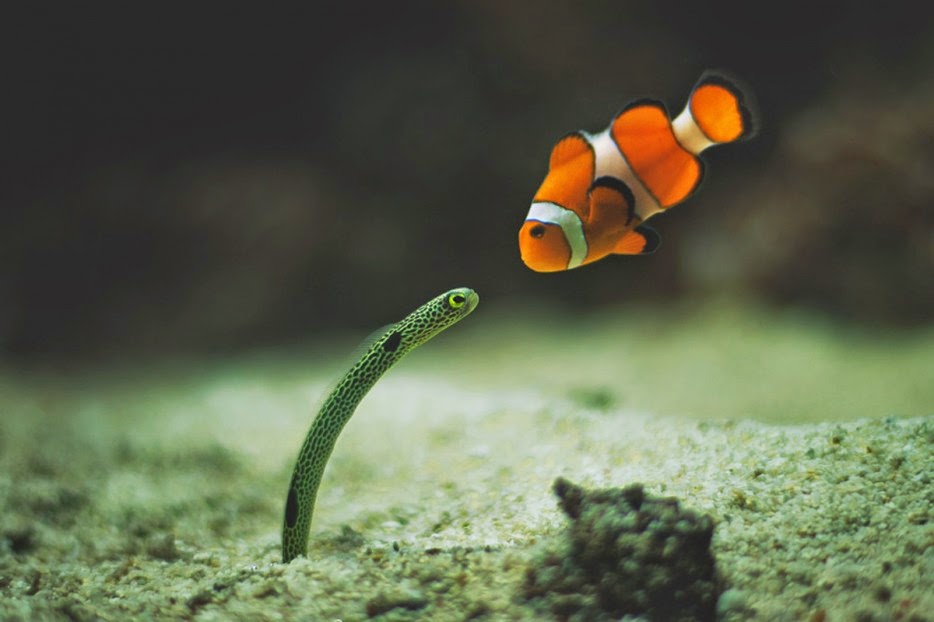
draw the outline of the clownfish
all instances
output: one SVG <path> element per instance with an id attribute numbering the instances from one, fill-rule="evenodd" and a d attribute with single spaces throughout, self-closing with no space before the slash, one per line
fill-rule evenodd
<path id="1" fill-rule="evenodd" d="M 607 129 L 597 134 L 581 131 L 570 133 L 559 140 L 551 151 L 547 175 L 534 197 L 526 219 L 519 232 L 519 246 L 522 260 L 532 270 L 540 272 L 564 271 L 594 262 L 611 254 L 633 255 L 653 253 L 661 243 L 657 232 L 643 224 L 651 216 L 683 201 L 697 189 L 703 177 L 703 163 L 697 156 L 707 148 L 748 138 L 753 134 L 753 118 L 748 105 L 748 98 L 735 82 L 719 74 L 706 72 L 694 86 L 685 109 L 672 122 L 663 102 L 641 99 L 628 104 L 613 120 Z"/>

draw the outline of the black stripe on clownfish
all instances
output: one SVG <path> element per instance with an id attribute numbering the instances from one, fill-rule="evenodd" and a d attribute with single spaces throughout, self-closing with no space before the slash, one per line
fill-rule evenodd
<path id="1" fill-rule="evenodd" d="M 625 104 L 614 117 L 614 119 L 631 109 L 644 106 L 653 106 L 662 110 L 666 116 L 670 116 L 666 105 L 662 101 L 652 98 L 646 97 L 642 97 L 633 100 Z"/>

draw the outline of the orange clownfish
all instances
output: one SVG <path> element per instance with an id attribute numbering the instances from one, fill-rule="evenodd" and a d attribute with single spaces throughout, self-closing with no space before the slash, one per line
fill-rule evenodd
<path id="1" fill-rule="evenodd" d="M 662 102 L 643 99 L 627 105 L 603 132 L 592 134 L 582 131 L 569 134 L 558 141 L 551 151 L 548 174 L 535 195 L 526 219 L 519 232 L 519 246 L 522 260 L 531 269 L 540 272 L 563 271 L 591 263 L 611 254 L 634 255 L 652 253 L 661 241 L 656 231 L 642 224 L 651 216 L 685 200 L 699 185 L 703 176 L 703 162 L 696 156 L 709 147 L 746 138 L 752 135 L 752 117 L 742 90 L 732 81 L 718 74 L 708 72 L 704 74 L 692 90 L 687 107 L 672 121 Z"/>

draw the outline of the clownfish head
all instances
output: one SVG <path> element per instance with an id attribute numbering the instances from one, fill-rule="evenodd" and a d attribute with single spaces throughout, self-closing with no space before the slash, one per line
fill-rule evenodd
<path id="1" fill-rule="evenodd" d="M 552 223 L 546 223 L 534 220 L 526 220 L 519 232 L 519 245 L 522 261 L 531 269 L 538 272 L 553 272 L 567 270 L 571 259 L 572 251 L 563 231 L 559 225 Z"/>

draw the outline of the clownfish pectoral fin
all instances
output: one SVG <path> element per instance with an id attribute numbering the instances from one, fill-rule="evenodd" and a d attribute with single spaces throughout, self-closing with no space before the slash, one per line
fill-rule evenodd
<path id="1" fill-rule="evenodd" d="M 640 225 L 622 236 L 613 249 L 613 253 L 627 255 L 641 255 L 654 253 L 661 244 L 661 239 L 658 233 L 653 229 L 645 225 Z"/>
<path id="2" fill-rule="evenodd" d="M 686 109 L 673 123 L 673 128 L 680 142 L 693 153 L 698 153 L 709 146 L 737 141 L 751 137 L 755 131 L 751 99 L 736 80 L 714 72 L 705 72 L 693 89 Z"/>
<path id="3" fill-rule="evenodd" d="M 611 219 L 617 219 L 621 213 L 626 215 L 625 225 L 629 226 L 636 217 L 635 210 L 635 200 L 633 192 L 626 183 L 616 177 L 608 176 L 601 176 L 594 181 L 589 188 L 590 206 L 588 217 L 591 223 L 605 222 Z"/>
<path id="4" fill-rule="evenodd" d="M 592 148 L 585 138 L 579 133 L 573 132 L 559 139 L 552 149 L 549 161 L 549 171 L 554 169 L 573 160 L 578 157 L 589 153 Z"/>

